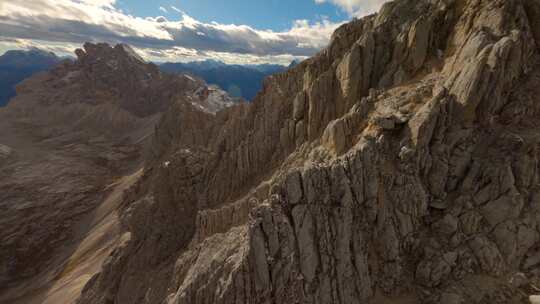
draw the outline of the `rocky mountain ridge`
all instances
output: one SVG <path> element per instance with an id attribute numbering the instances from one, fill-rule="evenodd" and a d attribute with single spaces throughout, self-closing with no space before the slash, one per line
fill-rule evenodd
<path id="1" fill-rule="evenodd" d="M 327 48 L 287 72 L 269 78 L 252 104 L 234 107 L 210 117 L 195 119 L 182 108 L 172 109 L 158 125 L 145 172 L 138 185 L 127 193 L 122 208 L 123 242 L 109 258 L 102 271 L 88 283 L 78 303 L 522 303 L 538 291 L 539 233 L 538 164 L 535 84 L 538 80 L 538 0 L 450 0 L 426 1 L 398 0 L 386 3 L 378 14 L 352 21 L 337 30 Z"/>
<path id="2" fill-rule="evenodd" d="M 106 257 L 118 242 L 120 229 L 117 212 L 124 191 L 134 184 L 140 174 L 148 143 L 165 109 L 177 104 L 196 109 L 208 116 L 236 102 L 222 91 L 208 86 L 201 80 L 182 75 L 163 75 L 155 65 L 146 63 L 126 45 L 88 44 L 76 52 L 78 57 L 77 61 L 61 63 L 48 72 L 34 76 L 18 86 L 18 95 L 4 108 L 0 109 L 0 208 L 2 215 L 0 223 L 0 303 L 74 303 L 87 280 L 99 270 Z"/>
<path id="3" fill-rule="evenodd" d="M 540 292 L 540 218 L 538 85 L 540 78 L 540 0 L 397 0 L 386 3 L 379 13 L 350 22 L 336 30 L 327 49 L 283 73 L 269 77 L 252 104 L 238 104 L 210 114 L 192 103 L 206 95 L 199 89 L 166 106 L 148 136 L 149 150 L 133 169 L 118 172 L 113 210 L 117 220 L 114 228 L 103 228 L 106 234 L 116 236 L 96 270 L 73 299 L 79 304 L 142 303 L 277 303 L 397 303 L 526 303 Z M 116 96 L 113 103 L 137 118 L 155 112 L 148 100 L 162 101 L 161 89 L 155 99 L 124 97 L 145 77 L 131 76 L 118 84 L 123 92 L 108 89 L 99 78 L 115 74 L 104 60 L 97 62 L 94 77 L 79 77 L 100 96 Z M 74 254 L 55 282 L 71 282 L 70 267 L 76 266 L 79 255 Z M 126 52 L 122 45 L 105 53 Z M 10 158 L 18 149 L 2 149 Z M 148 80 L 149 93 L 159 86 Z M 71 68 L 66 67 L 58 75 L 69 75 Z M 99 241 L 89 252 L 102 248 Z M 136 63 L 135 56 L 123 59 Z M 80 188 L 70 184 L 66 189 Z"/>

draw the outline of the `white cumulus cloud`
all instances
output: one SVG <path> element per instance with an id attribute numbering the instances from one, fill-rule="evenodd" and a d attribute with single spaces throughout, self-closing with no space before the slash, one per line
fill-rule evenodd
<path id="1" fill-rule="evenodd" d="M 344 11 L 348 13 L 349 15 L 359 17 L 367 15 L 373 13 L 377 12 L 383 3 L 387 2 L 389 0 L 315 0 L 315 2 L 320 4 L 323 3 L 330 3 L 335 5 L 339 7 Z"/>
<path id="2" fill-rule="evenodd" d="M 149 58 L 164 58 L 168 60 L 183 60 L 186 54 L 199 58 L 214 56 L 232 61 L 236 58 L 252 61 L 263 60 L 284 62 L 285 58 L 306 57 L 314 54 L 328 43 L 331 34 L 340 23 L 334 23 L 324 19 L 314 22 L 303 20 L 295 21 L 287 31 L 259 30 L 246 25 L 205 23 L 188 16 L 179 8 L 171 6 L 170 9 L 179 13 L 179 20 L 170 20 L 162 16 L 141 18 L 127 14 L 117 8 L 115 0 L 34 0 L 30 1 L 12 0 L 1 0 L 0 10 L 0 41 L 9 39 L 37 45 L 79 45 L 87 41 L 94 42 L 127 43 L 142 51 Z"/>

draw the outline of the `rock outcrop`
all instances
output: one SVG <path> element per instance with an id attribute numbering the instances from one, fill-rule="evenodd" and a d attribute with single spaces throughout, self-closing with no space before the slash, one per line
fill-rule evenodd
<path id="1" fill-rule="evenodd" d="M 143 303 L 191 304 L 196 303 L 329 303 L 527 303 L 540 288 L 540 235 L 539 140 L 540 114 L 538 103 L 540 75 L 539 0 L 396 0 L 385 4 L 379 13 L 349 23 L 336 30 L 327 49 L 287 71 L 269 78 L 252 104 L 239 104 L 215 113 L 192 105 L 193 94 L 159 109 L 167 108 L 156 125 L 140 176 L 124 194 L 117 210 L 121 235 L 98 273 L 87 282 L 77 304 Z M 119 93 L 116 105 L 137 117 L 154 113 L 146 97 L 129 104 L 130 95 Z M 85 77 L 94 92 L 102 92 L 101 72 L 94 77 Z M 91 48 L 79 53 L 80 62 L 95 51 Z M 129 53 L 121 46 L 103 53 Z M 149 93 L 157 86 L 148 81 Z M 135 55 L 124 60 L 140 62 Z M 134 76 L 127 84 L 142 81 Z M 195 96 L 210 96 L 201 90 Z"/>
<path id="2" fill-rule="evenodd" d="M 253 104 L 233 107 L 212 116 L 201 113 L 198 120 L 184 119 L 185 109 L 174 107 L 156 129 L 152 153 L 147 160 L 145 179 L 125 197 L 122 213 L 126 242 L 115 250 L 101 272 L 88 283 L 78 303 L 382 303 L 522 303 L 538 292 L 540 257 L 540 200 L 538 184 L 538 74 L 538 6 L 537 0 L 398 0 L 385 4 L 380 12 L 342 26 L 334 33 L 330 45 L 314 57 L 281 74 L 270 77 Z"/>
<path id="3" fill-rule="evenodd" d="M 146 63 L 126 45 L 85 44 L 85 50 L 77 50 L 78 61 L 61 63 L 49 72 L 40 74 L 27 80 L 18 87 L 18 94 L 6 108 L 0 109 L 0 211 L 0 303 L 74 303 L 84 285 L 99 268 L 113 248 L 122 242 L 117 211 L 122 200 L 123 192 L 136 183 L 142 175 L 143 160 L 155 127 L 166 109 L 176 106 L 189 107 L 208 116 L 234 103 L 231 98 L 201 81 L 185 75 L 168 75 L 161 73 L 155 65 Z"/>

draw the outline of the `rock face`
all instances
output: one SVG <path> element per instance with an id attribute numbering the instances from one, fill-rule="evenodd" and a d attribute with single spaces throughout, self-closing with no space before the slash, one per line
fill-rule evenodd
<path id="1" fill-rule="evenodd" d="M 110 255 L 101 272 L 87 284 L 78 303 L 444 303 L 524 303 L 538 290 L 540 275 L 540 211 L 538 133 L 540 118 L 537 103 L 540 78 L 538 0 L 398 0 L 385 4 L 379 13 L 339 27 L 327 48 L 285 73 L 270 77 L 252 104 L 233 107 L 214 116 L 179 106 L 171 108 L 159 123 L 141 182 L 127 193 L 120 212 L 125 242 Z"/>
<path id="2" fill-rule="evenodd" d="M 190 304 L 195 303 L 446 303 L 525 303 L 540 287 L 540 206 L 538 134 L 540 123 L 538 100 L 540 83 L 538 0 L 398 0 L 385 4 L 379 13 L 351 22 L 336 30 L 328 47 L 285 73 L 270 77 L 252 104 L 241 104 L 215 113 L 199 109 L 190 102 L 171 103 L 157 125 L 139 179 L 125 192 L 118 210 L 120 237 L 98 273 L 89 280 L 77 302 L 81 304 L 140 303 Z M 120 97 L 115 104 L 138 117 L 155 111 L 144 98 L 128 105 Z M 96 91 L 101 92 L 100 78 L 86 78 Z M 95 51 L 88 47 L 85 53 L 79 52 L 80 62 Z M 126 60 L 136 62 L 140 59 L 130 56 Z M 126 52 L 121 46 L 115 52 Z"/>
<path id="3" fill-rule="evenodd" d="M 7 107 L 0 110 L 0 272 L 0 303 L 74 303 L 84 285 L 99 268 L 113 248 L 122 242 L 117 210 L 122 200 L 123 191 L 135 184 L 142 174 L 141 170 L 147 145 L 165 109 L 176 106 L 204 110 L 204 115 L 211 116 L 217 111 L 232 105 L 232 99 L 207 86 L 203 81 L 182 75 L 172 76 L 161 74 L 155 65 L 146 63 L 127 46 L 119 45 L 114 47 L 104 44 L 85 44 L 85 50 L 77 50 L 78 61 L 61 63 L 49 72 L 35 76 L 18 86 L 18 94 Z M 221 97 L 210 100 L 198 92 L 209 90 Z"/>

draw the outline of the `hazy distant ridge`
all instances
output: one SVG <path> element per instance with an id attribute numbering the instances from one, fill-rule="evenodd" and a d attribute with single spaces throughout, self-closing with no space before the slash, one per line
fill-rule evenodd
<path id="1" fill-rule="evenodd" d="M 15 88 L 17 84 L 34 74 L 48 69 L 62 60 L 58 57 L 55 54 L 36 49 L 32 49 L 27 51 L 19 50 L 15 50 L 7 51 L 4 55 L 0 56 L 0 106 L 4 106 L 16 93 Z"/>
<path id="2" fill-rule="evenodd" d="M 286 66 L 270 64 L 252 65 L 229 65 L 219 61 L 213 60 L 185 63 L 165 63 L 160 65 L 161 70 L 170 73 L 189 73 L 204 79 L 208 83 L 217 85 L 228 92 L 231 96 L 242 97 L 248 100 L 252 100 L 262 87 L 262 83 L 264 78 L 270 75 L 287 70 Z"/>

